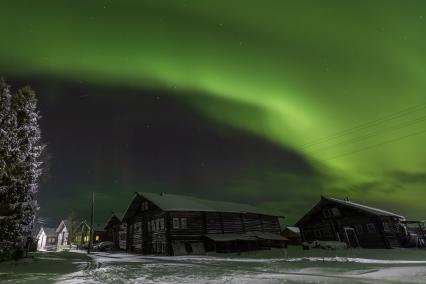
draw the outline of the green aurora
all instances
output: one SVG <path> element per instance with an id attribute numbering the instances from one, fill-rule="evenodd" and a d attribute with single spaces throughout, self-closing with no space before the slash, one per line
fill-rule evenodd
<path id="1" fill-rule="evenodd" d="M 243 130 L 295 151 L 307 159 L 322 176 L 321 181 L 324 189 L 312 188 L 294 194 L 293 199 L 264 204 L 286 212 L 284 206 L 300 204 L 299 199 L 309 195 L 317 199 L 321 193 L 342 197 L 349 195 L 352 199 L 402 212 L 413 218 L 425 218 L 426 150 L 426 1 L 255 1 L 121 1 L 1 1 L 0 6 L 1 15 L 0 73 L 15 76 L 44 76 L 102 84 L 157 88 L 168 91 L 189 104 L 201 114 L 213 121 Z M 292 177 L 278 172 L 269 177 L 282 182 L 282 190 L 299 191 Z M 233 190 L 244 191 L 244 183 Z"/>

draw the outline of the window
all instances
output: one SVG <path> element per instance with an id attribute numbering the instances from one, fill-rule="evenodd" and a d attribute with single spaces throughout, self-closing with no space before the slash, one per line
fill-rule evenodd
<path id="1" fill-rule="evenodd" d="M 152 230 L 151 225 L 151 221 L 148 221 L 147 224 L 147 228 L 148 232 L 151 232 L 151 228 Z"/>
<path id="2" fill-rule="evenodd" d="M 179 218 L 173 218 L 173 229 L 179 229 L 180 228 L 179 223 Z"/>
<path id="3" fill-rule="evenodd" d="M 140 207 L 142 207 L 142 211 L 147 211 L 149 208 L 149 203 L 147 201 L 143 201 L 145 202 L 142 202 L 142 206 Z"/>
<path id="4" fill-rule="evenodd" d="M 98 235 L 95 236 L 95 241 L 99 241 L 100 240 L 100 236 Z"/>
<path id="5" fill-rule="evenodd" d="M 391 228 L 389 223 L 387 222 L 383 222 L 382 225 L 383 223 L 383 228 L 384 232 L 391 232 Z"/>
<path id="6" fill-rule="evenodd" d="M 139 232 L 138 233 L 142 232 L 142 222 L 138 222 L 136 223 L 135 224 L 135 232 Z"/>
<path id="7" fill-rule="evenodd" d="M 333 216 L 334 216 L 336 217 L 341 216 L 341 214 L 339 208 L 335 207 L 331 209 L 332 211 Z"/>
<path id="8" fill-rule="evenodd" d="M 180 223 L 181 221 L 181 227 L 182 229 L 186 229 L 187 227 L 187 218 L 181 218 Z"/>
<path id="9" fill-rule="evenodd" d="M 327 218 L 331 217 L 331 214 L 329 209 L 323 209 L 323 214 L 325 218 Z"/>
<path id="10" fill-rule="evenodd" d="M 376 228 L 374 224 L 372 223 L 368 223 L 367 225 L 367 229 L 368 233 L 376 233 Z"/>
<path id="11" fill-rule="evenodd" d="M 357 234 L 360 235 L 364 233 L 364 230 L 362 225 L 357 225 L 355 226 Z"/>
<path id="12" fill-rule="evenodd" d="M 164 230 L 164 218 L 161 218 L 160 221 L 160 230 Z"/>
<path id="13" fill-rule="evenodd" d="M 152 220 L 151 223 L 151 231 L 153 231 L 154 233 L 155 229 L 155 220 Z"/>

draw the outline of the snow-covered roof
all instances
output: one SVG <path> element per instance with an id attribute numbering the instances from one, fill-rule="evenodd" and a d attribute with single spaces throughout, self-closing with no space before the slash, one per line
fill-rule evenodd
<path id="1" fill-rule="evenodd" d="M 286 228 L 288 230 L 294 233 L 295 233 L 299 234 L 300 232 L 300 231 L 299 227 L 291 226 L 290 226 Z"/>
<path id="2" fill-rule="evenodd" d="M 405 217 L 391 212 L 375 208 L 360 204 L 356 203 L 346 200 L 342 200 L 334 198 L 328 197 L 323 197 L 323 199 L 328 200 L 341 205 L 353 208 L 364 211 L 370 213 L 374 215 L 383 216 L 388 216 L 395 217 L 403 219 L 405 219 Z"/>
<path id="3" fill-rule="evenodd" d="M 142 197 L 150 201 L 159 208 L 164 211 L 191 211 L 214 212 L 241 213 L 249 213 L 273 216 L 279 216 L 279 214 L 247 204 L 231 202 L 210 200 L 189 196 L 164 193 L 154 193 L 138 192 L 126 212 L 124 217 L 125 219 L 131 210 L 133 215 L 139 208 L 134 202 Z"/>
<path id="4" fill-rule="evenodd" d="M 111 223 L 115 221 L 121 222 L 121 221 L 123 217 L 123 213 L 119 213 L 113 212 L 111 216 L 108 219 L 104 226 L 104 229 L 106 229 L 110 224 Z"/>
<path id="5" fill-rule="evenodd" d="M 56 229 L 54 228 L 49 228 L 43 227 L 43 229 L 46 235 L 49 236 L 56 236 Z"/>
<path id="6" fill-rule="evenodd" d="M 68 231 L 70 227 L 70 225 L 68 220 L 62 220 L 59 225 L 56 229 L 56 233 L 57 233 L 65 227 Z"/>
<path id="7" fill-rule="evenodd" d="M 141 192 L 139 194 L 147 199 L 163 210 L 166 211 L 195 211 L 218 212 L 248 213 L 254 213 L 258 214 L 271 215 L 271 213 L 264 210 L 248 204 L 239 203 L 231 202 L 210 200 L 189 196 L 182 195 L 161 193 L 162 194 L 154 193 L 149 193 Z"/>
<path id="8" fill-rule="evenodd" d="M 333 204 L 342 206 L 350 208 L 366 214 L 377 216 L 386 217 L 394 217 L 400 219 L 405 220 L 405 217 L 391 212 L 372 207 L 353 202 L 346 200 L 342 200 L 334 198 L 321 196 L 321 200 L 307 213 L 296 223 L 296 226 L 299 226 L 311 217 L 321 210 L 322 207 L 328 204 Z"/>

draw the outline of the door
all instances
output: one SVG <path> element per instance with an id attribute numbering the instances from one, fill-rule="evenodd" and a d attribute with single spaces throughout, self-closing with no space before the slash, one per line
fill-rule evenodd
<path id="1" fill-rule="evenodd" d="M 351 227 L 346 227 L 344 228 L 346 240 L 348 247 L 353 247 L 351 248 L 360 247 L 357 235 L 355 229 Z"/>

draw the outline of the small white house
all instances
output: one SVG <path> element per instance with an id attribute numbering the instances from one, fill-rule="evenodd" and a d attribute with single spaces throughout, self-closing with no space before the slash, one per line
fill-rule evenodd
<path id="1" fill-rule="evenodd" d="M 63 248 L 68 248 L 70 244 L 69 235 L 69 226 L 67 221 L 63 220 L 62 220 L 60 224 L 57 228 L 56 230 L 57 238 L 57 249 L 60 250 L 65 249 Z"/>
<path id="2" fill-rule="evenodd" d="M 54 228 L 50 228 L 42 227 L 40 230 L 37 235 L 37 250 L 40 251 L 52 250 L 56 250 L 57 242 L 57 236 L 56 231 Z"/>

